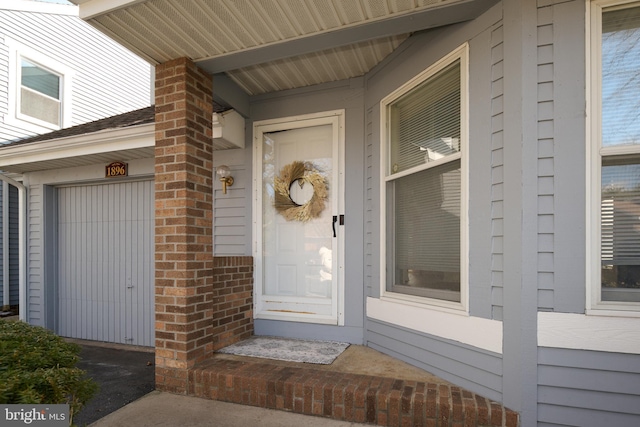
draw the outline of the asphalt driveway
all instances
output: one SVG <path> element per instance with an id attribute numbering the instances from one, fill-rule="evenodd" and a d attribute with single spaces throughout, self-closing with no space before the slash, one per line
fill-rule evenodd
<path id="1" fill-rule="evenodd" d="M 75 424 L 80 427 L 88 425 L 133 401 L 145 395 L 155 389 L 154 356 L 153 351 L 138 351 L 142 349 L 135 347 L 129 350 L 126 346 L 94 344 L 83 341 L 74 341 L 83 347 L 80 354 L 81 360 L 77 366 L 87 372 L 99 385 L 99 391 L 74 419 Z"/>

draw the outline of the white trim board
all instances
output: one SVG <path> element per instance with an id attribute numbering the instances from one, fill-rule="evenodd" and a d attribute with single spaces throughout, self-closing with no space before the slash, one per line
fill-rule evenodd
<path id="1" fill-rule="evenodd" d="M 41 141 L 25 144 L 16 144 L 0 148 L 0 168 L 6 168 L 17 165 L 42 161 L 48 161 L 110 152 L 115 151 L 154 147 L 155 143 L 154 132 L 155 124 L 151 123 L 118 129 L 108 129 L 92 133 Z"/>
<path id="2" fill-rule="evenodd" d="M 496 353 L 502 354 L 503 332 L 503 326 L 501 321 L 486 319 L 464 315 L 464 313 L 451 313 L 433 309 L 433 307 L 422 307 L 369 297 L 366 302 L 367 317 L 424 333 L 451 340 Z"/>
<path id="3" fill-rule="evenodd" d="M 573 349 L 635 354 L 640 354 L 640 318 L 630 317 L 611 317 L 566 313 L 538 312 L 538 346 L 545 347 Z"/>

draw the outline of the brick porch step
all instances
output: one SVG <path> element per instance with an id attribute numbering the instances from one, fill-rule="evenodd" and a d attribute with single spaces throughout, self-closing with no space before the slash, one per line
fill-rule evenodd
<path id="1" fill-rule="evenodd" d="M 295 367 L 256 362 L 212 358 L 194 367 L 189 373 L 189 394 L 203 398 L 274 409 L 353 422 L 374 424 L 384 426 L 495 426 L 518 427 L 518 414 L 493 401 L 450 384 L 437 384 L 315 369 L 311 366 Z"/>

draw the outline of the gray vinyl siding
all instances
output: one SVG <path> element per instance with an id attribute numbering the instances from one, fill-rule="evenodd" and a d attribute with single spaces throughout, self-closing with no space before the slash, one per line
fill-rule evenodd
<path id="1" fill-rule="evenodd" d="M 383 322 L 369 319 L 367 326 L 368 346 L 418 367 L 460 386 L 497 401 L 502 401 L 502 360 L 501 355 L 438 337 L 420 333 Z"/>
<path id="2" fill-rule="evenodd" d="M 503 89 L 503 37 L 500 4 L 474 21 L 414 35 L 370 74 L 367 79 L 365 139 L 365 211 L 364 215 L 365 237 L 365 285 L 368 296 L 379 297 L 381 267 L 379 262 L 380 158 L 380 100 L 410 79 L 465 42 L 469 42 L 469 273 L 470 316 L 502 321 L 503 189 L 503 109 L 502 105 Z M 365 337 L 368 346 L 420 367 L 458 385 L 498 401 L 503 398 L 502 355 L 454 341 L 408 329 L 367 317 Z"/>
<path id="3" fill-rule="evenodd" d="M 364 223 L 364 245 L 365 261 L 364 265 L 365 295 L 368 297 L 380 297 L 379 281 L 376 279 L 378 272 L 374 267 L 378 260 L 377 255 L 380 251 L 378 235 L 379 225 L 379 217 L 376 212 L 380 209 L 378 195 L 380 190 L 378 180 L 374 179 L 379 161 L 374 155 L 373 136 L 373 132 L 377 131 L 378 127 L 374 126 L 373 117 L 373 108 L 369 108 L 366 115 L 365 150 L 365 200 Z"/>
<path id="4" fill-rule="evenodd" d="M 537 42 L 538 92 L 538 124 L 537 128 L 538 136 L 537 168 L 538 218 L 537 222 L 538 232 L 538 262 L 538 310 L 553 310 L 554 258 L 554 218 L 554 197 L 555 187 L 554 164 L 554 139 L 553 130 L 554 122 L 553 111 L 554 103 L 554 74 L 553 15 L 551 7 L 540 7 L 538 15 Z"/>
<path id="5" fill-rule="evenodd" d="M 233 185 L 227 188 L 227 194 L 223 194 L 221 184 L 216 175 L 214 181 L 213 233 L 214 239 L 214 256 L 221 256 L 236 255 L 240 256 L 251 255 L 251 224 L 252 212 L 250 206 L 252 168 L 251 161 L 246 159 L 247 155 L 251 155 L 251 150 L 238 149 L 222 150 L 214 152 L 215 165 L 226 165 L 230 167 L 234 181 Z"/>
<path id="6" fill-rule="evenodd" d="M 26 320 L 31 324 L 39 326 L 45 326 L 44 285 L 43 281 L 44 277 L 44 263 L 43 244 L 44 240 L 43 231 L 43 211 L 44 187 L 41 185 L 30 185 L 28 189 L 27 198 L 27 225 L 28 229 L 27 240 L 27 251 L 28 255 L 27 272 L 27 297 Z"/>
<path id="7" fill-rule="evenodd" d="M 492 30 L 490 36 L 491 80 L 491 115 L 490 119 L 491 127 L 491 181 L 490 185 L 491 239 L 491 318 L 495 320 L 503 320 L 504 252 L 504 140 L 503 136 L 504 130 L 504 111 L 503 106 L 504 88 L 503 83 L 504 75 L 503 28 L 500 23 Z M 472 127 L 471 134 L 476 131 Z"/>
<path id="8" fill-rule="evenodd" d="M 538 1 L 537 57 L 538 69 L 538 254 L 538 310 L 568 313 L 585 313 L 585 254 L 585 187 L 586 183 L 585 86 L 585 1 Z M 538 347 L 537 417 L 539 426 L 640 426 L 640 355 L 569 349 Z"/>
<path id="9" fill-rule="evenodd" d="M 540 347 L 538 353 L 538 418 L 540 426 L 564 425 L 569 426 L 590 427 L 613 426 L 620 427 L 640 425 L 640 355 L 607 353 L 603 352 Z"/>
<path id="10" fill-rule="evenodd" d="M 538 84 L 537 130 L 538 134 L 537 160 L 538 228 L 538 269 L 537 273 L 538 293 L 538 310 L 578 313 L 584 313 L 585 289 L 585 187 L 586 183 L 585 164 L 585 2 L 577 0 L 565 2 L 540 0 L 538 6 L 537 48 Z"/>
<path id="11" fill-rule="evenodd" d="M 80 124 L 144 107 L 150 105 L 150 66 L 141 59 L 89 25 L 76 16 L 8 10 L 0 10 L 0 115 L 4 116 L 8 115 L 8 49 L 4 40 L 8 38 L 43 54 L 49 58 L 74 70 L 73 82 L 64 82 L 72 86 L 72 99 L 63 102 L 71 102 L 71 126 Z M 0 143 L 34 134 L 32 129 L 0 120 Z"/>

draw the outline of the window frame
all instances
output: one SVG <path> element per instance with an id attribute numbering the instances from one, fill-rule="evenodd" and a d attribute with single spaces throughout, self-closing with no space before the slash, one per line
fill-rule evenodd
<path id="1" fill-rule="evenodd" d="M 640 146 L 624 146 L 602 147 L 602 99 L 601 95 L 602 79 L 602 14 L 607 9 L 626 8 L 640 5 L 637 0 L 587 0 L 586 80 L 591 83 L 587 86 L 587 136 L 586 159 L 587 189 L 586 200 L 587 204 L 586 215 L 587 232 L 586 247 L 587 270 L 586 275 L 586 313 L 613 316 L 640 316 L 640 302 L 602 301 L 602 268 L 601 249 L 602 227 L 601 209 L 602 193 L 602 164 L 605 157 L 640 154 Z"/>
<path id="2" fill-rule="evenodd" d="M 468 252 L 468 130 L 469 76 L 469 43 L 464 43 L 401 86 L 380 101 L 380 218 L 380 299 L 422 307 L 427 307 L 458 314 L 468 314 L 469 303 L 468 268 L 469 257 Z M 386 267 L 388 263 L 387 257 L 392 254 L 393 248 L 387 248 L 387 198 L 386 185 L 390 181 L 455 161 L 460 161 L 461 196 L 460 205 L 460 302 L 448 301 L 443 299 L 399 293 L 387 290 L 387 280 Z M 387 107 L 412 90 L 458 60 L 460 61 L 460 152 L 395 173 L 391 173 L 390 158 L 390 149 Z"/>
<path id="3" fill-rule="evenodd" d="M 9 76 L 8 99 L 8 114 L 5 121 L 6 123 L 24 130 L 36 133 L 42 133 L 71 126 L 72 90 L 72 78 L 75 73 L 71 68 L 56 61 L 36 50 L 11 39 L 5 39 L 6 44 L 9 48 Z M 60 126 L 56 125 L 21 112 L 21 92 L 22 86 L 21 79 L 22 75 L 21 68 L 22 59 L 60 77 L 60 100 Z"/>

